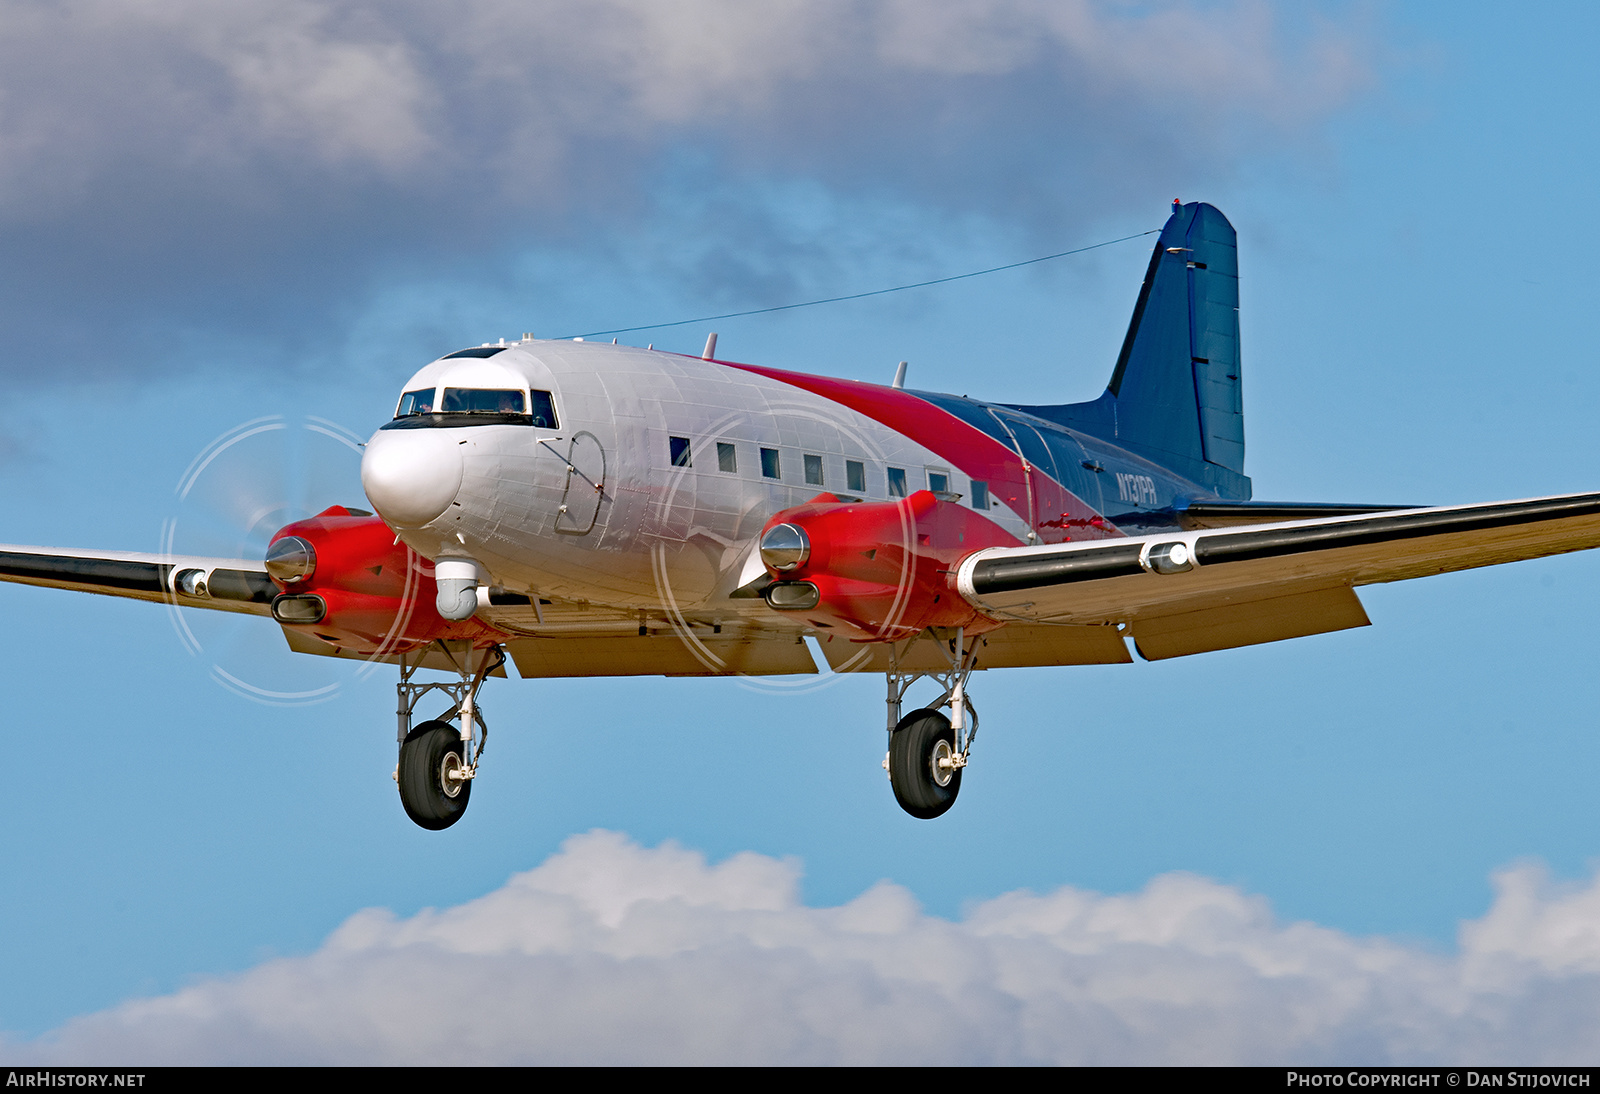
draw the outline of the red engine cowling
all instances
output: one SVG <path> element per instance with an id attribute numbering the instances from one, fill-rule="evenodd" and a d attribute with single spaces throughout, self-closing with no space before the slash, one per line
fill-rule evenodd
<path id="1" fill-rule="evenodd" d="M 817 626 L 841 628 L 854 640 L 890 641 L 908 637 L 930 627 L 964 627 L 979 633 L 1001 625 L 974 610 L 956 591 L 951 581 L 958 562 L 973 551 L 995 546 L 1016 545 L 1018 541 L 993 522 L 970 509 L 922 490 L 899 502 L 846 503 L 827 493 L 774 516 L 762 531 L 762 557 L 775 581 L 762 594 L 775 610 L 795 613 Z"/>
<path id="2" fill-rule="evenodd" d="M 367 655 L 411 652 L 439 639 L 464 639 L 483 647 L 505 640 L 507 636 L 473 617 L 457 623 L 437 614 L 433 564 L 396 539 L 395 533 L 377 516 L 355 515 L 336 505 L 315 516 L 286 525 L 275 534 L 267 550 L 268 573 L 283 592 L 272 601 L 273 616 L 282 624 L 349 652 Z"/>

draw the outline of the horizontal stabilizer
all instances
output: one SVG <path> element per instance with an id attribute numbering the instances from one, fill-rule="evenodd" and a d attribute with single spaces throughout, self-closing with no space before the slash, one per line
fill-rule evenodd
<path id="1" fill-rule="evenodd" d="M 1184 530 L 1231 527 L 1372 514 L 1421 508 L 1416 506 L 1322 503 L 1291 503 L 1248 501 L 1244 502 L 1190 502 L 1171 510 L 1171 519 Z"/>

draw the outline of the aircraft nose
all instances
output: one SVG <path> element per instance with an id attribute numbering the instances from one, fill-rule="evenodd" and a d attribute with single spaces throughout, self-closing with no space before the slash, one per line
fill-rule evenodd
<path id="1" fill-rule="evenodd" d="M 463 459 L 460 446 L 449 430 L 424 429 L 379 430 L 364 449 L 361 470 L 362 485 L 375 510 L 391 525 L 399 527 L 422 527 L 444 512 L 455 499 L 463 478 Z"/>

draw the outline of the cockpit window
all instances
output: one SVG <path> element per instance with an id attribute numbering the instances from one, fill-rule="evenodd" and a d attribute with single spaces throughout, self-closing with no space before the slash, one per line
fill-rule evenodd
<path id="1" fill-rule="evenodd" d="M 472 414 L 526 414 L 525 396 L 521 390 L 445 388 L 441 410 L 447 414 L 465 413 Z"/>
<path id="2" fill-rule="evenodd" d="M 414 428 L 434 426 L 469 426 L 503 424 L 531 425 L 548 429 L 559 428 L 551 393 L 546 391 L 523 392 L 517 389 L 486 389 L 445 387 L 438 407 L 434 406 L 434 389 L 421 389 L 403 394 L 396 418 L 384 428 Z"/>
<path id="3" fill-rule="evenodd" d="M 532 401 L 531 412 L 532 424 L 543 428 L 556 429 L 558 425 L 551 393 L 544 391 L 534 390 L 529 393 Z"/>
<path id="4" fill-rule="evenodd" d="M 396 417 L 405 417 L 422 414 L 427 414 L 432 412 L 435 393 L 435 389 L 427 388 L 406 392 L 402 397 Z"/>
<path id="5" fill-rule="evenodd" d="M 489 358 L 503 351 L 508 347 L 502 346 L 482 346 L 460 350 L 447 355 L 441 359 L 446 360 L 460 358 Z"/>

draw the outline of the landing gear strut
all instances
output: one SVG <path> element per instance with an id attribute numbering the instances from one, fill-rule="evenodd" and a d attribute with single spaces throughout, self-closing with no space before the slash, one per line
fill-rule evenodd
<path id="1" fill-rule="evenodd" d="M 405 812 L 414 822 L 425 829 L 441 830 L 454 824 L 464 814 L 487 737 L 487 728 L 475 699 L 486 678 L 505 663 L 506 655 L 499 646 L 484 650 L 451 647 L 442 642 L 436 645 L 444 651 L 460 676 L 457 682 L 413 683 L 412 678 L 422 657 L 419 653 L 411 664 L 403 654 L 400 660 L 401 679 L 397 685 L 399 758 L 394 776 Z M 436 689 L 455 701 L 440 717 L 411 728 L 412 714 L 419 700 Z M 459 719 L 459 728 L 451 723 Z"/>
<path id="2" fill-rule="evenodd" d="M 897 652 L 887 677 L 889 746 L 884 762 L 897 802 L 909 814 L 922 820 L 941 816 L 954 804 L 977 728 L 977 714 L 966 694 L 966 680 L 975 666 L 982 639 L 965 640 L 963 629 L 957 628 L 953 643 L 938 645 L 951 665 L 945 673 L 912 673 L 899 671 Z M 901 718 L 902 699 L 911 685 L 926 676 L 943 683 L 945 691 L 930 707 L 913 711 Z M 947 706 L 951 716 L 940 713 Z"/>

